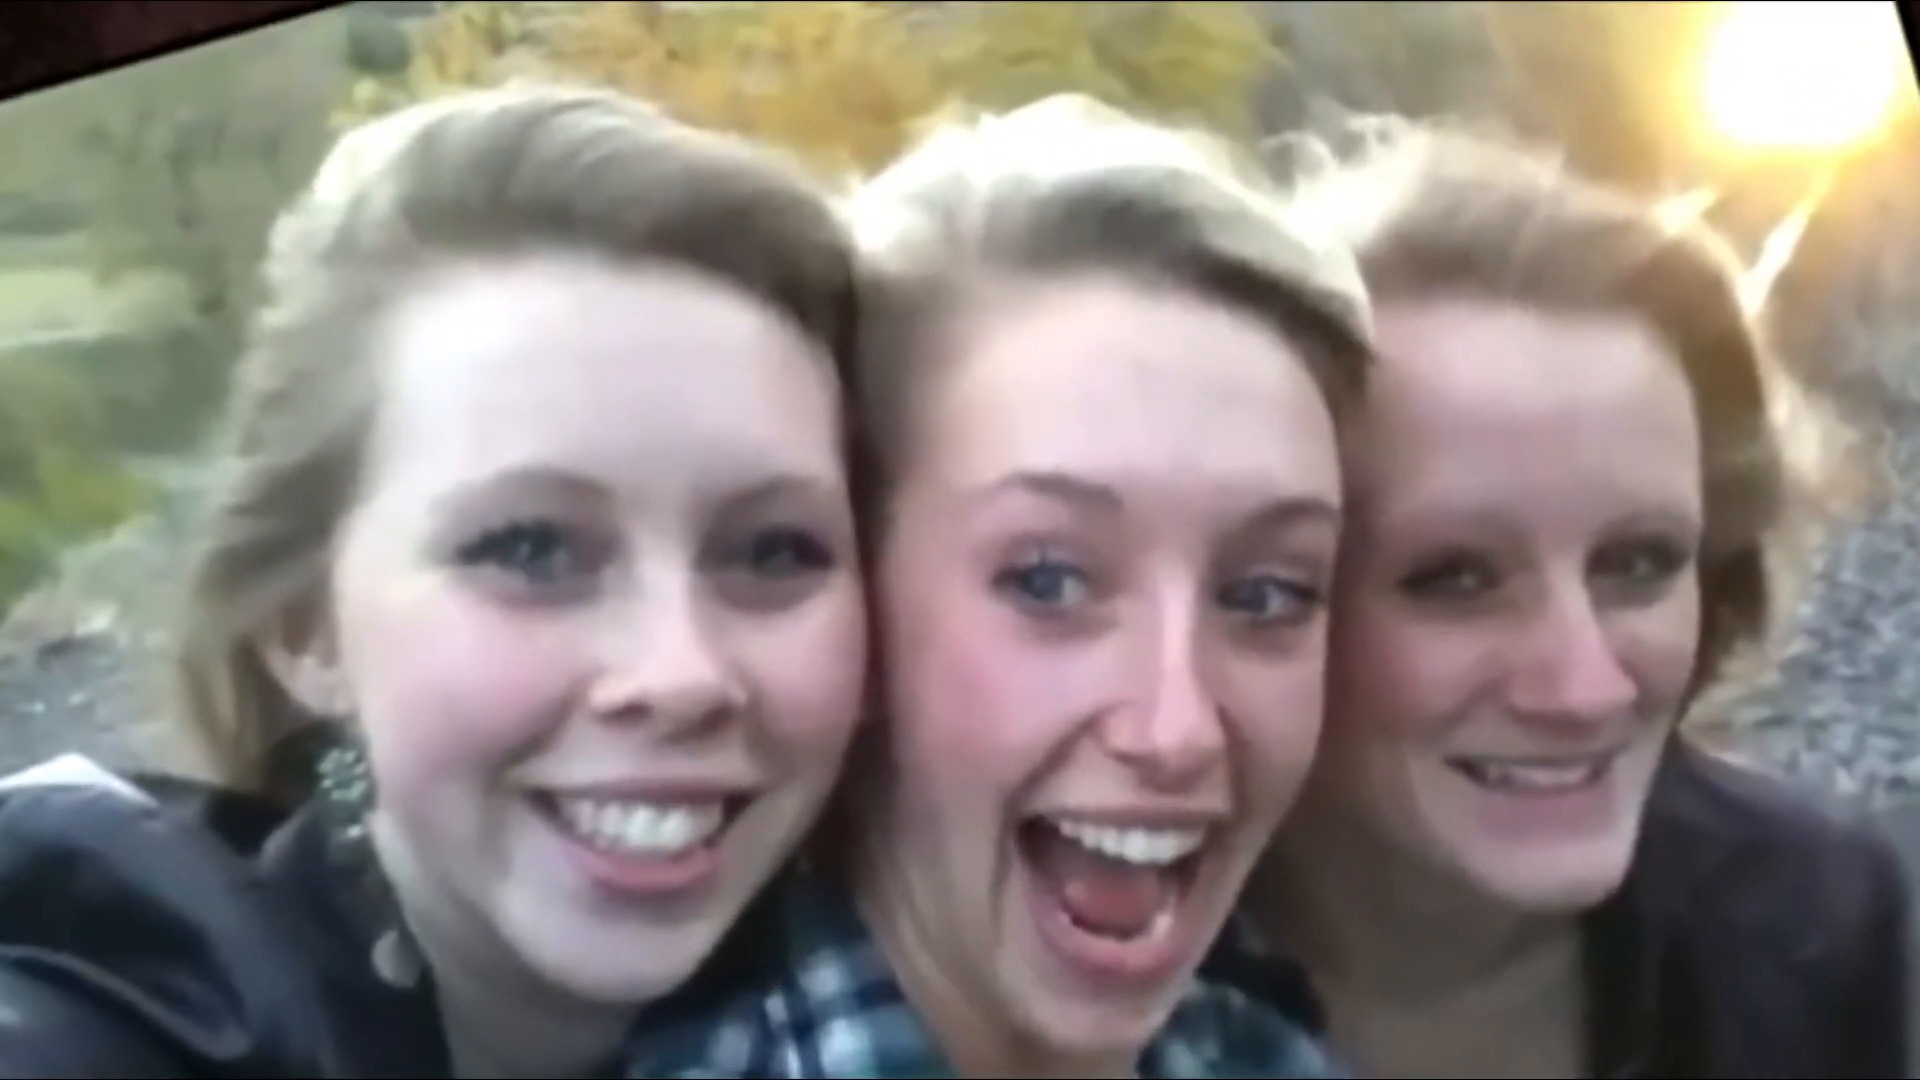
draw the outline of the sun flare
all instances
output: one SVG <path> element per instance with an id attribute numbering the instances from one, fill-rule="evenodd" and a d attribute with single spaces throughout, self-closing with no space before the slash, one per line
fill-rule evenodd
<path id="1" fill-rule="evenodd" d="M 1903 95 L 1913 94 L 1913 70 L 1905 49 L 1894 3 L 1863 0 L 1827 0 L 1818 3 L 1783 0 L 1749 0 L 1733 3 L 1708 45 L 1704 63 L 1706 117 L 1724 140 L 1753 149 L 1818 151 L 1840 149 L 1871 137 L 1886 123 Z"/>

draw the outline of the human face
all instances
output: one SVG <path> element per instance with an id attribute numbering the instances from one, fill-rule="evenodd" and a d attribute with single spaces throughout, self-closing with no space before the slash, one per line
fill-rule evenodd
<path id="1" fill-rule="evenodd" d="M 882 882 L 872 890 L 884 937 L 918 939 L 905 980 L 954 988 L 976 1024 L 1059 1054 L 1133 1057 L 1151 1038 L 1229 913 L 1252 862 L 1290 805 L 1314 751 L 1322 716 L 1324 602 L 1337 549 L 1340 476 L 1333 424 L 1323 398 L 1295 349 L 1258 320 L 1182 292 L 1095 277 L 1041 286 L 974 317 L 918 403 L 918 429 L 893 505 L 879 570 L 892 758 L 878 817 Z"/>
<path id="2" fill-rule="evenodd" d="M 1378 320 L 1382 360 L 1347 460 L 1354 502 L 1334 618 L 1330 724 L 1311 799 L 1317 812 L 1322 794 L 1403 858 L 1518 909 L 1566 910 L 1596 903 L 1618 886 L 1630 862 L 1651 780 L 1694 668 L 1701 622 L 1696 557 L 1703 528 L 1701 446 L 1689 385 L 1675 356 L 1649 329 L 1626 317 L 1561 315 L 1465 301 L 1383 305 Z"/>
<path id="3" fill-rule="evenodd" d="M 516 972 L 593 1003 L 642 1003 L 674 988 L 701 962 L 806 831 L 834 782 L 857 715 L 863 672 L 863 610 L 839 444 L 836 390 L 827 360 L 791 325 L 747 294 L 693 273 L 555 255 L 458 267 L 422 285 L 399 306 L 380 342 L 381 406 L 358 503 L 345 521 L 332 582 L 333 635 L 380 794 L 375 826 L 383 861 L 432 961 L 458 959 L 462 977 L 501 980 Z"/>

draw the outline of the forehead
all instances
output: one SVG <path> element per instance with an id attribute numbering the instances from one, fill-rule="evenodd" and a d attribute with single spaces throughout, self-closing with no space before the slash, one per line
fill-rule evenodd
<path id="1" fill-rule="evenodd" d="M 1244 314 L 1177 290 L 1103 279 L 1047 284 L 1009 304 L 986 308 L 971 318 L 928 405 L 923 444 L 952 483 L 987 484 L 1014 470 L 1041 469 L 1087 473 L 1113 484 L 1175 475 L 1188 483 L 1212 482 L 1266 493 L 1279 486 L 1333 498 L 1338 492 L 1338 461 L 1332 421 L 1321 393 L 1294 348 L 1266 325 Z"/>
<path id="2" fill-rule="evenodd" d="M 555 467 L 585 473 L 612 486 L 764 470 L 767 464 L 831 474 L 838 467 L 837 402 L 827 360 L 775 311 L 740 290 L 687 270 L 617 266 L 584 257 L 557 254 L 453 268 L 433 277 L 398 305 L 377 343 L 383 390 L 373 456 L 375 477 L 389 485 L 432 486 L 523 467 Z"/>
<path id="3" fill-rule="evenodd" d="M 1380 364 L 1371 386 L 1354 458 L 1355 475 L 1371 499 L 1459 496 L 1525 498 L 1546 492 L 1572 496 L 1597 507 L 1611 496 L 1699 500 L 1701 484 L 1700 441 L 1692 392 L 1677 358 L 1651 328 L 1626 315 L 1552 313 L 1471 300 L 1382 305 L 1378 315 Z"/>

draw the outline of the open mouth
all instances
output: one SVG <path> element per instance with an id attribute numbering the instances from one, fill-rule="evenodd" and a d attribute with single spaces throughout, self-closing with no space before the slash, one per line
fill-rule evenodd
<path id="1" fill-rule="evenodd" d="M 750 801 L 748 797 L 661 801 L 624 797 L 574 795 L 555 792 L 537 792 L 530 798 L 537 812 L 584 856 L 589 875 L 608 885 L 635 892 L 669 891 L 692 885 L 717 869 L 717 850 L 726 833 Z"/>
<path id="2" fill-rule="evenodd" d="M 1126 826 L 1041 816 L 1027 819 L 1017 830 L 1017 848 L 1032 881 L 1061 915 L 1066 927 L 1095 941 L 1110 944 L 1147 944 L 1167 937 L 1174 926 L 1176 913 L 1194 880 L 1211 831 L 1203 827 L 1160 827 Z"/>
<path id="3" fill-rule="evenodd" d="M 1620 755 L 1618 751 L 1576 756 L 1530 758 L 1459 756 L 1446 758 L 1448 767 L 1478 787 L 1498 794 L 1544 797 L 1572 794 L 1596 788 L 1607 779 Z"/>

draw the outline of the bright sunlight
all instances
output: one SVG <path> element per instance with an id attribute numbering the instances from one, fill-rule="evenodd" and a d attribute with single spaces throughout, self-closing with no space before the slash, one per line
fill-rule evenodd
<path id="1" fill-rule="evenodd" d="M 1706 116 L 1722 137 L 1738 145 L 1761 150 L 1834 151 L 1869 138 L 1881 129 L 1914 79 L 1893 3 L 1861 0 L 1792 3 L 1787 0 L 1750 0 L 1728 4 L 1728 13 L 1708 46 L 1704 67 Z"/>

